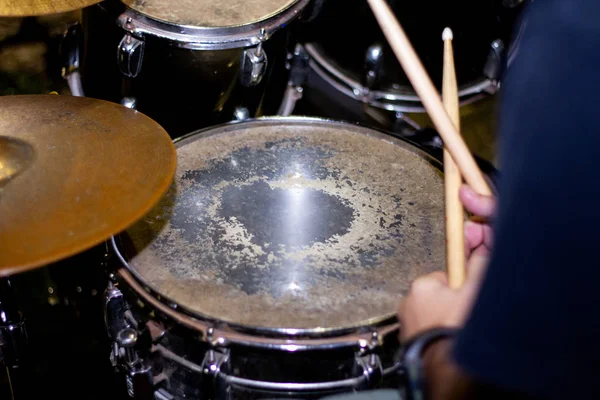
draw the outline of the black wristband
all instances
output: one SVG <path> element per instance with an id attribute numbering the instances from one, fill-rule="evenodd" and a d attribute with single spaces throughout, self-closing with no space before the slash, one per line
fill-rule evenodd
<path id="1" fill-rule="evenodd" d="M 458 330 L 454 328 L 434 328 L 421 333 L 402 346 L 401 355 L 402 363 L 407 372 L 408 382 L 407 395 L 410 400 L 425 400 L 426 379 L 424 375 L 424 369 L 422 357 L 425 350 L 432 344 L 439 340 L 454 336 Z"/>

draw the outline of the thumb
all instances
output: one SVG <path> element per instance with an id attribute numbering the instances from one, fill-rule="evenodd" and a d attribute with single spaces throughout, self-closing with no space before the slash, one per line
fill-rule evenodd
<path id="1" fill-rule="evenodd" d="M 482 278 L 487 268 L 488 263 L 489 265 L 490 255 L 489 250 L 485 246 L 481 246 L 474 250 L 470 257 L 468 261 L 466 273 L 467 273 L 467 280 L 471 282 L 479 282 Z"/>

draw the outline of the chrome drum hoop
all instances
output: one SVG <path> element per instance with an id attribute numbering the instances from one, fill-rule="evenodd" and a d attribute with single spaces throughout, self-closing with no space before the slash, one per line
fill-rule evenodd
<path id="1" fill-rule="evenodd" d="M 126 268 L 122 268 L 117 271 L 118 278 L 139 296 L 139 300 L 148 305 L 156 312 L 199 334 L 196 338 L 207 343 L 209 347 L 202 364 L 193 362 L 179 355 L 160 343 L 156 343 L 151 346 L 150 352 L 156 354 L 181 368 L 204 375 L 210 375 L 216 381 L 220 382 L 216 387 L 234 387 L 245 390 L 252 390 L 275 393 L 280 392 L 304 393 L 365 390 L 395 376 L 401 377 L 403 373 L 402 364 L 396 358 L 391 365 L 383 365 L 381 358 L 373 351 L 382 346 L 385 338 L 398 333 L 399 324 L 395 323 L 390 325 L 372 329 L 369 333 L 355 333 L 337 337 L 318 339 L 288 339 L 261 337 L 237 332 L 224 328 L 216 328 L 207 323 L 180 313 L 171 306 L 165 304 L 152 295 L 149 287 L 142 287 Z M 325 351 L 346 348 L 354 351 L 356 357 L 354 363 L 359 369 L 355 376 L 337 380 L 310 382 L 284 382 L 253 379 L 234 375 L 228 371 L 229 351 L 232 347 L 244 347 L 291 353 L 302 351 Z M 162 395 L 166 398 L 173 398 L 169 393 L 165 396 L 164 389 L 159 389 L 155 396 Z M 113 237 L 112 242 L 116 249 Z"/>
<path id="2" fill-rule="evenodd" d="M 255 46 L 267 39 L 278 30 L 285 28 L 288 23 L 298 17 L 311 0 L 298 0 L 278 13 L 270 15 L 259 21 L 250 24 L 228 27 L 201 27 L 186 25 L 178 25 L 155 19 L 145 15 L 125 5 L 125 10 L 117 17 L 116 22 L 119 27 L 137 37 L 148 35 L 168 40 L 177 47 L 194 50 L 216 50 Z M 260 33 L 264 29 L 264 36 Z"/>
<path id="3" fill-rule="evenodd" d="M 304 47 L 310 58 L 309 65 L 311 69 L 315 73 L 338 91 L 355 100 L 368 104 L 373 107 L 389 111 L 400 112 L 426 112 L 417 94 L 410 93 L 389 92 L 376 90 L 370 90 L 337 69 L 330 63 L 326 59 L 317 49 L 312 43 L 305 43 Z M 460 89 L 458 93 L 461 106 L 471 103 L 487 96 L 495 94 L 500 89 L 500 83 L 486 78 L 481 79 L 464 88 Z"/>

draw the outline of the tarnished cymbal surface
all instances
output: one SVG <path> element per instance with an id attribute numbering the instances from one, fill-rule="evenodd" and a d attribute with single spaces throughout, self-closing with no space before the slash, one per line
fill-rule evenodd
<path id="1" fill-rule="evenodd" d="M 159 205 L 121 236 L 121 248 L 133 274 L 168 301 L 193 314 L 233 325 L 282 332 L 312 332 L 337 331 L 393 318 L 400 299 L 416 276 L 445 267 L 443 177 L 437 162 L 411 145 L 371 130 L 352 125 L 309 119 L 281 119 L 257 120 L 218 127 L 191 135 L 177 142 L 178 166 L 174 183 Z"/>
<path id="2" fill-rule="evenodd" d="M 97 244 L 128 227 L 152 208 L 166 191 L 172 181 L 176 164 L 175 148 L 168 134 L 153 120 L 134 110 L 113 103 L 80 97 L 49 95 L 0 96 L 0 277 L 47 264 L 75 254 Z"/>
<path id="3" fill-rule="evenodd" d="M 91 5 L 101 2 L 101 0 L 0 0 L 0 17 L 19 17 L 38 16 L 59 13 L 68 12 L 84 8 Z"/>

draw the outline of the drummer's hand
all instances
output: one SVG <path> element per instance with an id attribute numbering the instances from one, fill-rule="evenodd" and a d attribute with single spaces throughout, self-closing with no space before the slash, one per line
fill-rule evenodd
<path id="1" fill-rule="evenodd" d="M 465 248 L 467 260 L 469 260 L 475 250 L 478 250 L 475 255 L 488 258 L 487 257 L 491 251 L 493 243 L 493 233 L 488 221 L 494 217 L 496 209 L 496 199 L 493 197 L 480 195 L 475 192 L 467 185 L 463 185 L 460 189 L 459 193 L 460 199 L 466 210 L 475 216 L 475 217 L 465 222 Z"/>
<path id="2" fill-rule="evenodd" d="M 414 281 L 408 294 L 400 306 L 398 316 L 402 324 L 401 335 L 403 340 L 408 339 L 423 331 L 438 327 L 461 327 L 472 306 L 485 270 L 487 266 L 492 243 L 492 229 L 486 221 L 494 216 L 496 205 L 495 198 L 477 195 L 470 187 L 464 185 L 460 190 L 460 197 L 466 209 L 479 218 L 479 222 L 469 221 L 465 224 L 465 241 L 467 258 L 466 267 L 466 279 L 462 286 L 457 290 L 449 288 L 447 273 L 439 271 L 420 277 Z"/>
<path id="3" fill-rule="evenodd" d="M 487 264 L 479 262 L 480 258 L 473 258 L 474 262 L 467 266 L 467 273 L 463 285 L 458 289 L 451 289 L 448 285 L 448 277 L 446 272 L 437 271 L 418 278 L 412 283 L 409 292 L 400 305 L 398 315 L 401 325 L 401 340 L 405 341 L 419 333 L 430 329 L 442 327 L 455 328 L 462 327 L 477 293 L 479 285 Z M 481 251 L 475 249 L 474 256 Z"/>

